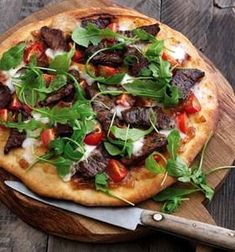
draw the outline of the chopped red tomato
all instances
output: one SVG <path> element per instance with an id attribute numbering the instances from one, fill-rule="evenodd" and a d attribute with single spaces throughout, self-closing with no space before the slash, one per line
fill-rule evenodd
<path id="1" fill-rule="evenodd" d="M 16 96 L 15 96 L 12 101 L 10 107 L 11 110 L 18 110 L 22 108 L 22 104 L 21 103 L 17 98 Z"/>
<path id="2" fill-rule="evenodd" d="M 80 50 L 76 50 L 72 59 L 74 62 L 77 62 L 84 57 L 84 53 Z"/>
<path id="3" fill-rule="evenodd" d="M 126 107 L 127 107 L 133 104 L 134 103 L 134 99 L 129 95 L 127 94 L 123 94 L 119 96 L 118 96 L 116 100 L 116 104 L 119 105 Z"/>
<path id="4" fill-rule="evenodd" d="M 172 66 L 174 66 L 178 64 L 178 62 L 171 56 L 165 52 L 163 52 L 162 55 L 162 59 L 169 62 Z"/>
<path id="5" fill-rule="evenodd" d="M 189 114 L 195 113 L 200 111 L 201 110 L 201 106 L 196 96 L 192 93 L 191 94 L 188 98 L 184 103 L 184 110 Z"/>
<path id="6" fill-rule="evenodd" d="M 51 141 L 55 139 L 55 134 L 54 129 L 50 128 L 51 129 L 46 129 L 41 132 L 40 138 L 42 142 L 45 147 L 48 147 Z"/>
<path id="7" fill-rule="evenodd" d="M 1 121 L 5 121 L 6 122 L 8 118 L 8 110 L 6 109 L 0 109 L 0 119 Z"/>
<path id="8" fill-rule="evenodd" d="M 120 71 L 116 68 L 115 68 L 107 66 L 100 66 L 96 69 L 98 70 L 96 71 L 98 76 L 109 77 L 110 77 L 118 73 Z"/>
<path id="9" fill-rule="evenodd" d="M 37 59 L 38 58 L 41 57 L 45 50 L 42 42 L 38 41 L 30 44 L 29 45 L 26 49 L 25 49 L 23 58 L 25 63 L 29 63 L 29 61 L 32 55 L 35 55 Z"/>
<path id="10" fill-rule="evenodd" d="M 119 27 L 117 23 L 110 23 L 107 27 L 114 32 L 117 32 Z"/>
<path id="11" fill-rule="evenodd" d="M 186 112 L 182 112 L 184 113 L 180 113 L 176 116 L 176 120 L 177 126 L 181 132 L 185 133 L 186 134 L 188 130 L 188 118 Z"/>
<path id="12" fill-rule="evenodd" d="M 104 136 L 103 132 L 101 131 L 99 132 L 94 132 L 87 135 L 84 140 L 85 144 L 92 145 L 98 145 L 103 140 Z"/>
<path id="13" fill-rule="evenodd" d="M 128 172 L 127 168 L 121 163 L 118 161 L 114 159 L 110 159 L 106 171 L 109 176 L 113 181 L 117 183 L 124 179 L 127 176 Z"/>
<path id="14" fill-rule="evenodd" d="M 55 75 L 47 74 L 43 74 L 43 78 L 46 84 L 46 86 L 49 86 L 51 82 L 55 79 Z"/>
<path id="15" fill-rule="evenodd" d="M 154 159 L 158 162 L 159 162 L 163 159 L 162 158 L 161 156 L 156 154 L 154 157 Z"/>

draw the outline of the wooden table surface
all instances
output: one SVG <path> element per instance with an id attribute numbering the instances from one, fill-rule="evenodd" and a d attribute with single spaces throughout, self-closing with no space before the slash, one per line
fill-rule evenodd
<path id="1" fill-rule="evenodd" d="M 235 76 L 234 72 L 235 62 L 235 0 L 199 0 L 195 1 L 191 0 L 115 0 L 116 4 L 126 5 L 155 18 L 159 19 L 163 22 L 180 31 L 184 34 L 217 66 L 235 89 Z M 101 252 L 110 251 L 115 252 L 130 251 L 128 252 L 150 251 L 154 252 L 161 251 L 193 251 L 192 245 L 186 241 L 169 235 L 157 233 L 155 235 L 132 242 L 108 245 L 103 243 L 99 245 L 79 243 L 48 235 L 37 230 L 24 223 L 8 209 L 0 203 L 0 252 L 12 251 L 27 252 L 58 252 L 63 251 L 70 252 L 74 251 L 89 252 Z M 221 188 L 217 193 L 211 203 L 207 205 L 207 208 L 215 220 L 217 224 L 228 228 L 235 229 L 235 171 L 232 171 Z M 1 34 L 22 19 L 34 12 L 42 8 L 47 4 L 61 1 L 59 0 L 0 0 L 0 32 Z"/>

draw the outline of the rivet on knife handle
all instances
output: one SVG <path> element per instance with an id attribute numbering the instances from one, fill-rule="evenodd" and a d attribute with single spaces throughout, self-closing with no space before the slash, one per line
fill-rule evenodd
<path id="1" fill-rule="evenodd" d="M 208 224 L 176 216 L 152 211 L 144 210 L 141 215 L 141 220 L 142 224 L 151 227 L 153 227 L 159 230 L 171 233 L 177 235 L 196 240 L 204 243 L 223 248 L 228 249 L 235 250 L 235 231 L 213 225 Z"/>

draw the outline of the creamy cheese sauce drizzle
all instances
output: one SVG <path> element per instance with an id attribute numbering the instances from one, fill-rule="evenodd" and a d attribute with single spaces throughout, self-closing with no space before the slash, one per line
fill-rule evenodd
<path id="1" fill-rule="evenodd" d="M 61 50 L 53 50 L 49 48 L 45 51 L 45 53 L 49 58 L 54 59 L 56 56 L 61 55 L 65 53 L 65 51 Z"/>
<path id="2" fill-rule="evenodd" d="M 30 138 L 26 138 L 22 144 L 22 148 L 24 149 L 24 152 L 22 156 L 29 164 L 31 164 L 36 161 L 36 157 L 37 158 L 35 154 L 34 153 L 34 148 L 35 146 L 39 146 L 40 145 L 40 141 L 36 140 L 38 139 Z"/>
<path id="3" fill-rule="evenodd" d="M 133 149 L 132 153 L 135 157 L 136 156 L 140 155 L 144 144 L 144 137 L 143 137 L 138 140 L 134 142 L 133 143 Z"/>
<path id="4" fill-rule="evenodd" d="M 95 150 L 97 146 L 89 145 L 85 144 L 84 147 L 85 152 L 83 156 L 80 160 L 81 161 L 87 160 L 92 152 L 93 151 Z"/>

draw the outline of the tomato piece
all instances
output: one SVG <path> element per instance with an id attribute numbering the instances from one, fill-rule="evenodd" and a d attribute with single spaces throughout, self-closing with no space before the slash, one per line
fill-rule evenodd
<path id="1" fill-rule="evenodd" d="M 156 162 L 160 162 L 162 159 L 162 157 L 161 156 L 156 154 L 154 157 L 154 158 Z"/>
<path id="2" fill-rule="evenodd" d="M 77 62 L 84 57 L 84 53 L 80 50 L 76 50 L 72 59 L 74 62 Z"/>
<path id="3" fill-rule="evenodd" d="M 187 100 L 184 103 L 184 109 L 188 114 L 192 114 L 200 111 L 201 110 L 201 106 L 196 96 L 192 93 L 191 93 Z"/>
<path id="4" fill-rule="evenodd" d="M 107 26 L 111 31 L 116 32 L 118 31 L 119 25 L 116 23 L 111 23 Z"/>
<path id="5" fill-rule="evenodd" d="M 100 66 L 96 69 L 98 70 L 96 71 L 98 76 L 109 77 L 110 77 L 118 73 L 119 71 L 119 69 L 107 66 Z"/>
<path id="6" fill-rule="evenodd" d="M 171 56 L 165 52 L 163 52 L 162 55 L 162 59 L 169 62 L 172 66 L 174 66 L 178 64 L 178 62 Z"/>
<path id="7" fill-rule="evenodd" d="M 117 183 L 124 179 L 127 176 L 128 172 L 127 168 L 121 163 L 118 161 L 114 159 L 110 159 L 106 171 L 109 176 L 113 181 Z"/>
<path id="8" fill-rule="evenodd" d="M 101 131 L 99 132 L 94 132 L 87 135 L 86 136 L 84 140 L 85 144 L 90 145 L 98 145 L 103 140 L 104 136 L 103 132 Z"/>
<path id="9" fill-rule="evenodd" d="M 188 130 L 188 118 L 186 112 L 182 112 L 184 113 L 180 113 L 176 116 L 176 120 L 177 126 L 181 132 L 185 133 L 186 134 Z"/>
<path id="10" fill-rule="evenodd" d="M 18 110 L 22 108 L 22 104 L 21 103 L 17 98 L 16 96 L 15 96 L 12 101 L 10 107 L 11 110 Z"/>
<path id="11" fill-rule="evenodd" d="M 55 139 L 55 133 L 53 128 L 49 128 L 51 129 L 46 129 L 41 132 L 40 138 L 42 142 L 45 147 L 48 147 L 51 141 Z"/>
<path id="12" fill-rule="evenodd" d="M 40 58 L 44 53 L 45 50 L 44 47 L 43 43 L 39 41 L 29 44 L 29 46 L 25 49 L 23 58 L 25 63 L 29 63 L 31 56 L 34 55 L 37 57 L 35 58 Z"/>
<path id="13" fill-rule="evenodd" d="M 8 118 L 8 110 L 6 109 L 0 109 L 0 120 L 6 122 Z"/>

